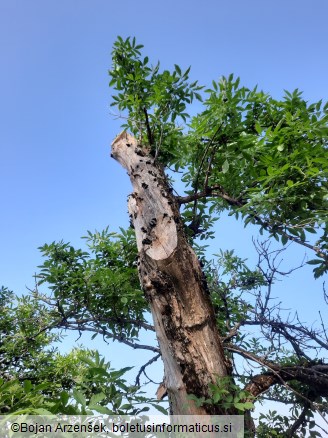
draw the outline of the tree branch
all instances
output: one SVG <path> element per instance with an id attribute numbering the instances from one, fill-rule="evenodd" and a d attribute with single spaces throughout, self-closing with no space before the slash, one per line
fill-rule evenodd
<path id="1" fill-rule="evenodd" d="M 243 207 L 248 203 L 241 201 L 237 198 L 232 197 L 226 192 L 222 186 L 219 185 L 211 187 L 206 187 L 203 191 L 194 193 L 190 195 L 184 196 L 177 196 L 176 198 L 179 205 L 186 204 L 199 199 L 212 197 L 216 198 L 220 198 L 226 201 L 230 206 L 237 207 Z M 328 265 L 328 254 L 322 251 L 319 247 L 310 244 L 294 236 L 289 234 L 282 229 L 283 225 L 272 224 L 268 221 L 263 220 L 256 212 L 248 212 L 248 215 L 252 217 L 256 222 L 257 224 L 261 226 L 269 232 L 275 232 L 286 238 L 290 241 L 298 244 L 314 251 L 320 257 L 324 259 Z"/>
<path id="2" fill-rule="evenodd" d="M 316 392 L 316 397 L 328 397 L 328 364 L 308 364 L 308 366 L 294 365 L 296 366 L 281 366 L 259 357 L 253 353 L 244 350 L 237 346 L 230 344 L 224 346 L 224 348 L 230 351 L 238 354 L 245 358 L 256 362 L 270 370 L 266 372 L 253 376 L 248 384 L 246 385 L 245 390 L 249 392 L 255 397 L 257 397 L 268 390 L 272 386 L 276 384 L 283 385 L 301 397 L 307 399 L 303 395 L 286 384 L 286 382 L 294 380 L 307 385 Z"/>
<path id="3" fill-rule="evenodd" d="M 143 111 L 145 115 L 145 121 L 147 133 L 147 136 L 150 148 L 153 144 L 153 138 L 150 126 L 148 114 L 146 107 L 143 107 Z"/>
<path id="4" fill-rule="evenodd" d="M 300 415 L 289 429 L 289 430 L 286 431 L 286 437 L 288 438 L 292 438 L 296 432 L 302 425 L 306 420 L 306 415 L 309 410 L 310 406 L 310 403 L 306 403 L 305 402 L 304 407 Z"/>
<path id="5" fill-rule="evenodd" d="M 150 381 L 152 380 L 146 375 L 145 370 L 148 366 L 157 361 L 161 355 L 162 354 L 158 354 L 152 358 L 140 368 L 135 380 L 135 385 L 139 387 L 140 387 L 140 379 L 142 373 L 143 375 L 143 372 Z M 151 382 L 154 383 L 156 382 Z"/>
<path id="6" fill-rule="evenodd" d="M 200 192 L 194 193 L 190 195 L 184 196 L 177 196 L 176 198 L 179 205 L 186 204 L 202 198 L 214 197 L 218 197 L 223 199 L 228 202 L 229 205 L 241 207 L 244 205 L 238 200 L 229 196 L 224 190 L 221 186 L 214 186 L 212 187 L 208 187 L 204 190 Z"/>

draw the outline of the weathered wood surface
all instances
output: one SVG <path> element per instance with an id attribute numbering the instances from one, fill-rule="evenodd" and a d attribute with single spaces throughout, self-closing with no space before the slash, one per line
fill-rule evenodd
<path id="1" fill-rule="evenodd" d="M 208 395 L 208 384 L 215 381 L 218 376 L 226 376 L 228 372 L 212 306 L 210 302 L 199 262 L 185 236 L 177 202 L 169 187 L 162 167 L 154 162 L 147 149 L 138 145 L 136 139 L 124 131 L 112 143 L 112 155 L 127 171 L 133 187 L 133 192 L 128 201 L 129 214 L 135 229 L 139 256 L 139 275 L 142 286 L 150 305 L 157 337 L 161 350 L 165 373 L 165 382 L 174 414 L 223 414 L 219 407 L 198 407 L 188 398 L 187 394 L 194 394 L 199 397 Z"/>

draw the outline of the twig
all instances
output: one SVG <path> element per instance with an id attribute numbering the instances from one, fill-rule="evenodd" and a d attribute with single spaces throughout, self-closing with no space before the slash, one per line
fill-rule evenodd
<path id="1" fill-rule="evenodd" d="M 150 382 L 155 383 L 157 382 L 154 382 L 146 375 L 145 370 L 148 366 L 157 361 L 160 356 L 161 358 L 161 354 L 158 354 L 152 358 L 145 364 L 140 368 L 135 381 L 135 386 L 141 387 L 140 386 L 140 378 L 142 373 L 144 373 Z"/>

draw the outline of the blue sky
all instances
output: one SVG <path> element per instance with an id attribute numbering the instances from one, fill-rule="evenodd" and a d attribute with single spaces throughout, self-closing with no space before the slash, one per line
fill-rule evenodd
<path id="1" fill-rule="evenodd" d="M 125 172 L 110 157 L 110 144 L 120 129 L 119 123 L 110 116 L 108 78 L 111 48 L 117 36 L 135 36 L 153 61 L 161 60 L 162 66 L 168 68 L 176 63 L 185 68 L 192 65 L 191 77 L 205 84 L 231 72 L 240 77 L 243 84 L 251 87 L 256 85 L 279 98 L 284 90 L 302 89 L 307 100 L 327 100 L 328 59 L 327 53 L 328 35 L 328 4 L 326 0 L 225 1 L 215 0 L 136 1 L 84 0 L 0 0 L 0 31 L 1 51 L 0 87 L 1 93 L 0 120 L 0 207 L 1 250 L 0 255 L 0 283 L 20 293 L 33 284 L 32 276 L 41 260 L 37 247 L 47 242 L 63 239 L 77 245 L 87 229 L 101 229 L 108 225 L 114 230 L 128 224 L 126 200 L 131 188 Z M 321 281 L 313 282 L 310 268 L 286 281 L 280 293 L 292 309 L 297 302 L 304 319 L 315 319 L 322 302 Z M 215 253 L 218 248 L 228 249 L 235 248 L 245 258 L 251 253 L 250 232 L 245 232 L 229 218 L 217 224 L 218 236 L 211 248 Z M 303 250 L 289 253 L 290 261 L 302 259 Z M 307 306 L 310 293 L 312 306 Z"/>

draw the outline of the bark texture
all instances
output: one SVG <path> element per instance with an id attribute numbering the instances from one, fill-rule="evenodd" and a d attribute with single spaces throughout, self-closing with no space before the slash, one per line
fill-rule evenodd
<path id="1" fill-rule="evenodd" d="M 194 394 L 199 397 L 208 396 L 208 384 L 216 381 L 217 376 L 227 376 L 229 373 L 210 300 L 199 261 L 186 239 L 180 216 L 178 203 L 169 186 L 162 167 L 153 160 L 147 149 L 138 145 L 136 139 L 124 131 L 112 143 L 112 155 L 127 171 L 133 187 L 133 192 L 129 198 L 128 207 L 131 220 L 135 228 L 139 257 L 138 263 L 140 280 L 145 294 L 149 302 L 164 364 L 165 376 L 165 384 L 168 392 L 173 413 L 178 415 L 189 414 L 224 414 L 220 406 L 198 407 L 188 398 L 187 394 Z"/>
<path id="2" fill-rule="evenodd" d="M 312 365 L 310 364 L 307 366 L 286 366 L 282 367 L 276 366 L 270 368 L 274 371 L 270 371 L 257 375 L 253 376 L 249 384 L 244 388 L 248 391 L 255 397 L 257 397 L 265 392 L 272 386 L 277 384 L 284 385 L 288 382 L 295 380 L 306 385 L 311 389 L 311 393 L 314 398 L 323 397 L 328 397 L 328 366 L 324 364 L 316 364 Z"/>

